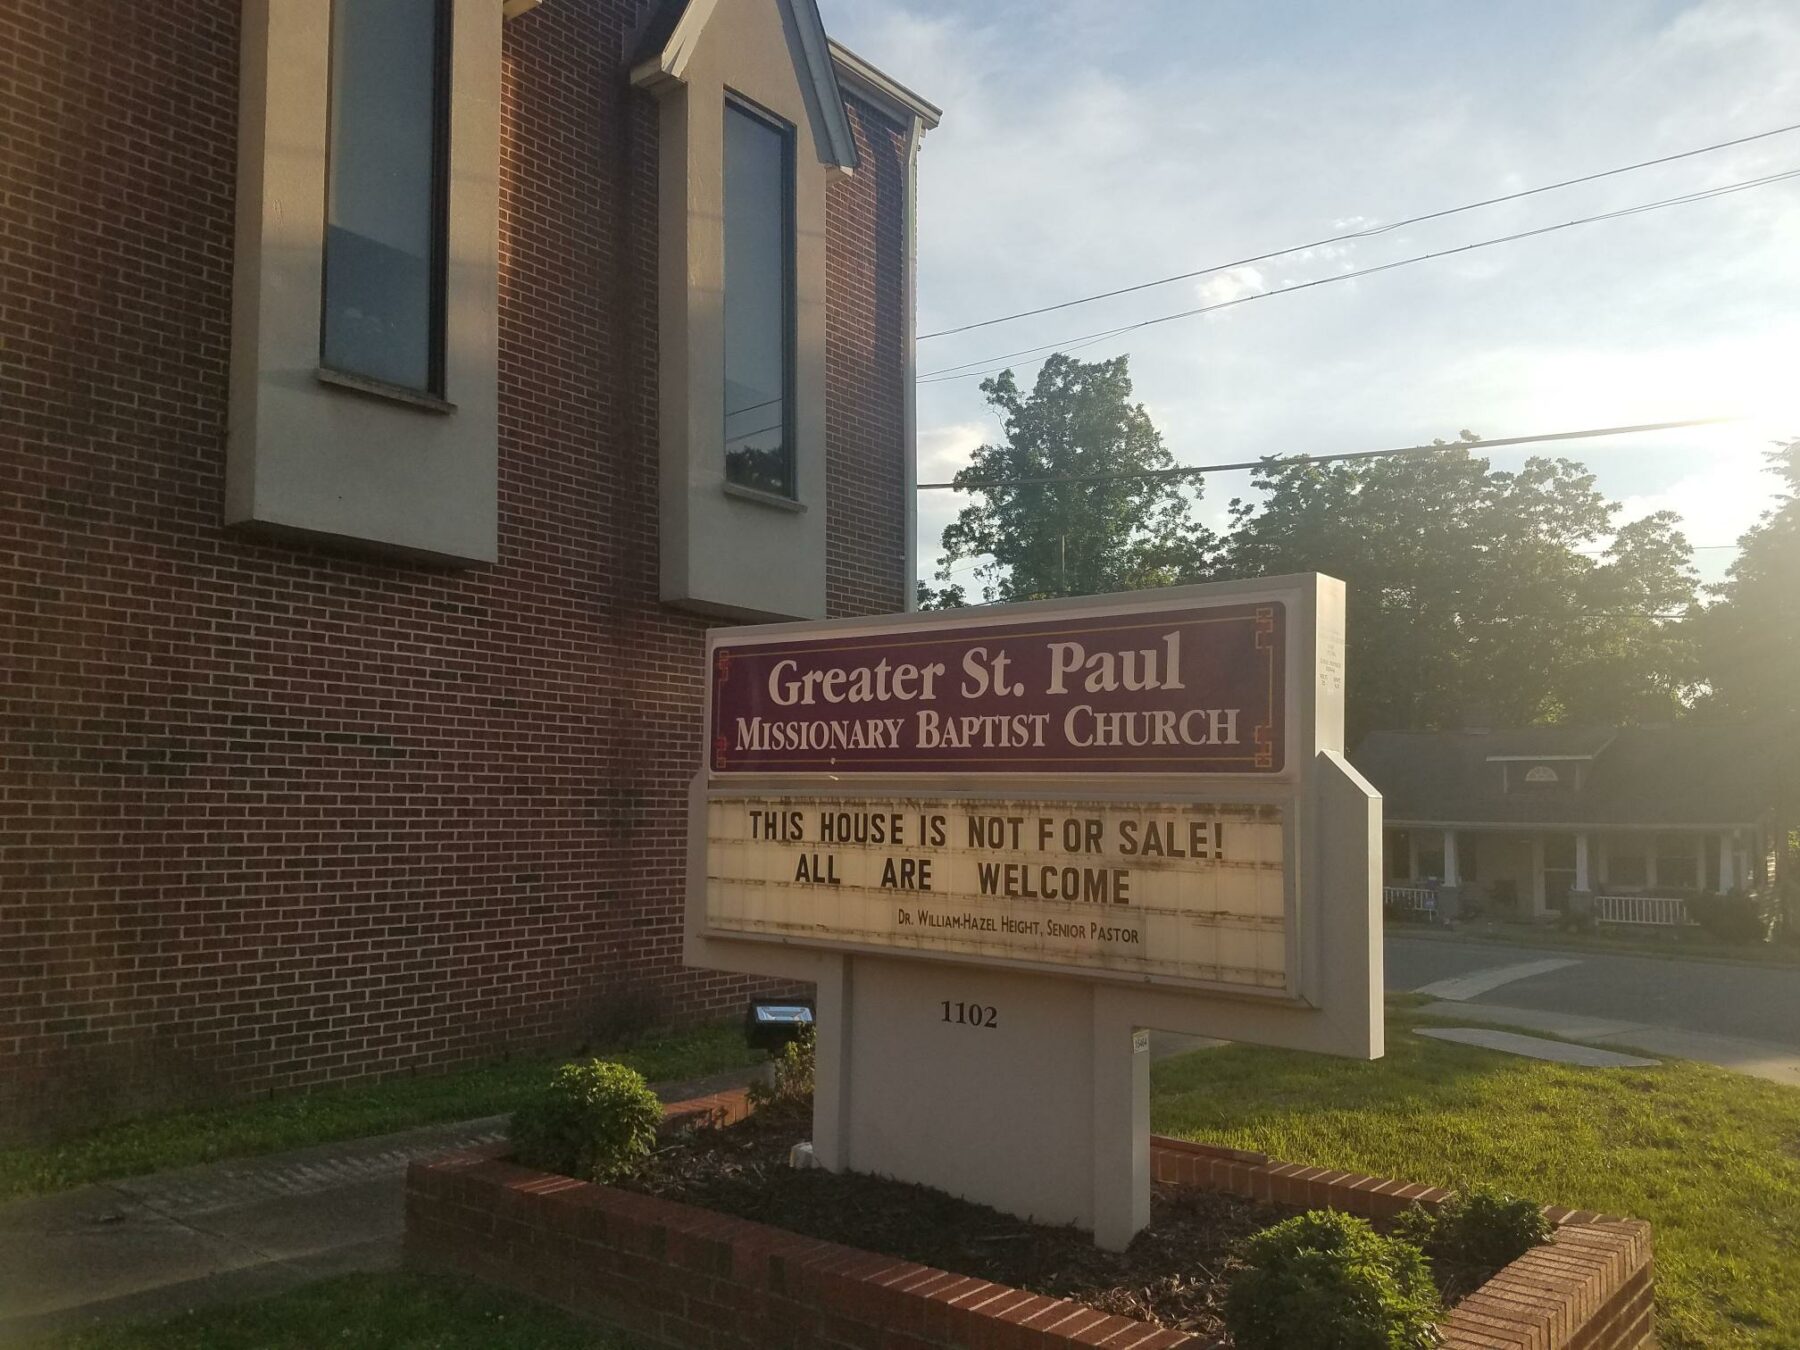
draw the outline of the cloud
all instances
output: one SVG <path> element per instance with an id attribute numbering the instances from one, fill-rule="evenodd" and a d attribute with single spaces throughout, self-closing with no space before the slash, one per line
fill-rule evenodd
<path id="1" fill-rule="evenodd" d="M 1781 125 L 1800 101 L 1800 7 L 1787 0 L 1671 0 L 1667 5 L 1570 6 L 1554 0 L 1394 11 L 1378 24 L 1285 0 L 1095 6 L 1082 0 L 821 0 L 833 34 L 946 109 L 920 156 L 921 331 L 1066 300 Z M 1799 181 L 1442 258 L 1231 308 L 1229 324 L 1186 320 L 1132 332 L 1082 351 L 1091 360 L 1129 352 L 1135 386 L 1178 460 L 1190 463 L 1407 445 L 1469 426 L 1489 436 L 1747 410 L 1781 435 L 1800 434 L 1800 385 L 1791 372 L 1800 337 Z M 921 369 L 977 362 L 1178 310 L 1788 168 L 1800 146 L 1796 134 L 1647 170 L 921 345 Z M 1660 500 L 1684 511 L 1694 542 L 1730 541 L 1768 494 L 1756 471 L 1764 434 L 1738 427 L 1730 445 L 1699 432 L 1564 448 L 1596 469 L 1603 490 L 1641 510 Z M 920 454 L 944 478 L 991 427 L 974 377 L 921 387 L 920 423 L 935 430 Z M 952 503 L 921 498 L 921 558 L 933 558 Z M 1243 490 L 1244 478 L 1216 474 L 1207 486 L 1209 508 Z M 1033 357 L 1012 359 L 1028 379 Z"/>
<path id="2" fill-rule="evenodd" d="M 1269 284 L 1259 269 L 1253 266 L 1239 266 L 1203 278 L 1194 286 L 1195 294 L 1202 303 L 1212 305 L 1227 303 L 1251 294 L 1264 292 L 1269 289 Z"/>
<path id="3" fill-rule="evenodd" d="M 1702 466 L 1688 469 L 1653 491 L 1631 495 L 1621 502 L 1620 524 L 1666 510 L 1680 517 L 1688 542 L 1696 547 L 1695 563 L 1703 579 L 1711 583 L 1722 578 L 1737 552 L 1730 546 L 1774 504 L 1779 482 L 1769 471 L 1763 454 L 1773 441 L 1755 436 L 1743 427 L 1718 431 Z"/>
<path id="4" fill-rule="evenodd" d="M 973 452 L 984 440 L 989 428 L 980 422 L 961 422 L 940 425 L 921 429 L 918 440 L 918 471 L 920 481 L 946 481 L 967 464 Z"/>
<path id="5" fill-rule="evenodd" d="M 957 471 L 967 466 L 973 451 L 990 434 L 990 425 L 977 422 L 960 422 L 921 428 L 918 441 L 918 478 L 921 483 L 950 481 Z M 923 576 L 935 576 L 942 551 L 941 541 L 944 528 L 954 519 L 967 498 L 965 494 L 944 490 L 920 492 L 917 517 L 919 570 Z"/>

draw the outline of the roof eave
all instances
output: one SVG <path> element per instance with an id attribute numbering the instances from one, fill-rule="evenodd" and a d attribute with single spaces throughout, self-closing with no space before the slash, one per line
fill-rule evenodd
<path id="1" fill-rule="evenodd" d="M 903 122 L 917 118 L 924 130 L 936 129 L 941 120 L 943 110 L 870 64 L 835 40 L 827 38 L 828 45 L 840 86 Z"/>

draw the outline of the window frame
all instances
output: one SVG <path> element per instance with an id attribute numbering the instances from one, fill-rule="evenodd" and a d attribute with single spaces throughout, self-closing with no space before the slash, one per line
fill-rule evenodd
<path id="1" fill-rule="evenodd" d="M 735 481 L 731 475 L 726 424 L 731 412 L 726 404 L 730 380 L 720 380 L 721 451 L 725 492 L 731 495 L 747 495 L 783 505 L 799 503 L 799 469 L 797 407 L 797 217 L 796 126 L 727 86 L 724 92 L 720 152 L 728 154 L 730 117 L 737 113 L 776 133 L 781 147 L 781 294 L 783 491 L 777 492 Z M 728 372 L 729 328 L 722 320 L 720 330 L 720 371 Z M 720 295 L 721 320 L 729 297 L 732 276 L 726 266 Z M 727 241 L 730 232 L 729 205 L 721 191 L 721 221 Z M 729 166 L 721 162 L 721 179 L 729 172 Z"/>
<path id="2" fill-rule="evenodd" d="M 1641 850 L 1609 849 L 1607 860 L 1607 874 L 1603 881 L 1609 886 L 1616 886 L 1629 891 L 1640 891 L 1648 887 L 1649 865 L 1648 856 Z"/>
<path id="3" fill-rule="evenodd" d="M 427 379 L 424 387 L 397 383 L 331 363 L 325 358 L 329 324 L 329 229 L 335 180 L 330 150 L 338 93 L 335 77 L 338 6 L 345 0 L 330 0 L 328 27 L 324 196 L 324 218 L 327 223 L 321 242 L 318 373 L 325 382 L 418 405 L 434 411 L 454 411 L 454 405 L 446 401 L 449 223 L 454 16 L 454 0 L 427 0 L 433 7 L 433 32 L 429 206 L 430 211 L 427 316 Z"/>
<path id="4" fill-rule="evenodd" d="M 1656 862 L 1657 888 L 1684 891 L 1705 891 L 1707 878 L 1707 851 L 1704 838 L 1681 831 L 1656 833 L 1652 846 Z M 1671 868 L 1681 867 L 1684 877 L 1688 866 L 1692 868 L 1692 880 L 1672 881 L 1669 875 Z"/>

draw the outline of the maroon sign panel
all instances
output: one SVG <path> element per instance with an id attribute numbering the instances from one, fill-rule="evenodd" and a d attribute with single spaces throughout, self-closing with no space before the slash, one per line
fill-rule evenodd
<path id="1" fill-rule="evenodd" d="M 1129 772 L 1133 773 L 1272 774 L 1284 767 L 1285 607 L 1277 601 L 1117 614 L 1100 611 L 977 627 L 914 628 L 901 633 L 806 636 L 714 646 L 710 766 L 715 773 L 824 772 L 836 774 Z"/>

